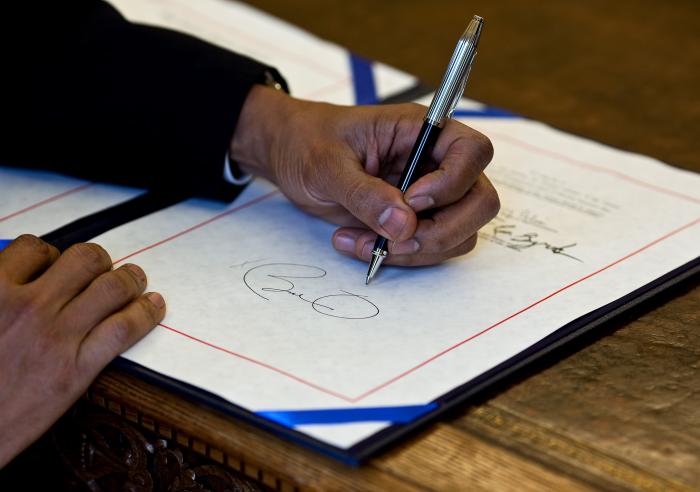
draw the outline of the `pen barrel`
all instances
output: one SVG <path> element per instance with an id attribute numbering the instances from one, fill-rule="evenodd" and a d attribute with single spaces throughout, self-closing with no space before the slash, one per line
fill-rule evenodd
<path id="1" fill-rule="evenodd" d="M 388 239 L 380 235 L 379 235 L 375 241 L 372 252 L 373 251 L 379 251 L 388 252 Z"/>
<path id="2" fill-rule="evenodd" d="M 433 149 L 441 131 L 440 127 L 432 124 L 426 120 L 423 124 L 419 134 L 397 185 L 401 192 L 405 193 L 412 183 L 416 181 L 424 172 L 431 160 L 431 156 Z M 388 252 L 388 240 L 379 234 L 374 245 L 373 251 Z"/>
<path id="3" fill-rule="evenodd" d="M 424 121 L 418 137 L 410 154 L 406 165 L 398 182 L 397 186 L 403 194 L 425 171 L 430 162 L 433 149 L 441 131 L 440 127 L 432 124 L 428 121 Z"/>

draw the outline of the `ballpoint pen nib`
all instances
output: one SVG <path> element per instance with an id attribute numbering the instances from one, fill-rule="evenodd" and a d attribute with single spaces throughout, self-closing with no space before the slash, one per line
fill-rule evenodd
<path id="1" fill-rule="evenodd" d="M 378 255 L 373 253 L 370 262 L 366 279 L 366 285 L 368 285 L 374 276 L 385 257 L 384 255 Z"/>

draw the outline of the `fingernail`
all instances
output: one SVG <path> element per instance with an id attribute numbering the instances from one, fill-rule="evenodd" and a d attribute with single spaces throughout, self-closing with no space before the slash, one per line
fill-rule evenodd
<path id="1" fill-rule="evenodd" d="M 420 245 L 417 240 L 413 239 L 409 239 L 407 240 L 393 243 L 390 249 L 392 254 L 411 254 L 415 253 L 420 249 Z"/>
<path id="2" fill-rule="evenodd" d="M 163 309 L 165 306 L 165 302 L 163 298 L 159 293 L 153 292 L 147 294 L 147 297 L 152 304 L 158 309 Z"/>
<path id="3" fill-rule="evenodd" d="M 361 252 L 360 257 L 367 260 L 371 257 L 371 253 L 373 249 L 375 241 L 371 240 L 367 240 L 363 245 Z"/>
<path id="4" fill-rule="evenodd" d="M 400 236 L 408 220 L 408 213 L 401 209 L 394 207 L 390 207 L 383 211 L 379 218 L 379 223 L 389 236 L 394 237 Z"/>
<path id="5" fill-rule="evenodd" d="M 142 283 L 146 283 L 146 276 L 142 269 L 136 265 L 132 264 L 128 264 L 124 266 Z"/>
<path id="6" fill-rule="evenodd" d="M 344 233 L 340 233 L 335 235 L 334 245 L 337 250 L 348 253 L 354 253 L 355 249 L 355 241 L 352 237 Z"/>
<path id="7" fill-rule="evenodd" d="M 429 209 L 435 206 L 435 202 L 432 197 L 423 195 L 424 196 L 419 196 L 413 197 L 408 200 L 408 204 L 413 208 L 413 210 L 417 212 Z"/>

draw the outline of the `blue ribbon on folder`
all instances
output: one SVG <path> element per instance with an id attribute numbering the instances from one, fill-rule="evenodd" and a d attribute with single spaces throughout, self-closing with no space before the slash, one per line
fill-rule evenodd
<path id="1" fill-rule="evenodd" d="M 355 97 L 355 101 L 357 105 L 378 104 L 378 99 L 372 65 L 372 62 L 355 54 L 349 53 Z"/>
<path id="2" fill-rule="evenodd" d="M 377 92 L 375 78 L 371 61 L 353 53 L 349 53 L 349 58 L 351 69 L 355 99 L 355 103 L 359 105 L 376 104 L 380 101 Z M 453 114 L 453 117 L 476 117 L 499 118 L 520 118 L 521 116 L 517 114 L 497 107 L 486 106 L 479 109 L 456 109 Z"/>
<path id="3" fill-rule="evenodd" d="M 12 240 L 10 239 L 0 239 L 0 250 L 3 250 Z"/>
<path id="4" fill-rule="evenodd" d="M 335 424 L 369 422 L 390 422 L 395 424 L 408 423 L 438 408 L 438 404 L 434 402 L 422 405 L 383 407 L 347 408 L 337 409 L 289 410 L 259 411 L 255 414 L 287 427 L 292 428 L 302 425 L 313 424 Z"/>
<path id="5" fill-rule="evenodd" d="M 452 116 L 455 117 L 483 117 L 506 118 L 520 118 L 521 116 L 515 113 L 509 112 L 509 111 L 494 107 L 487 106 L 481 109 L 475 109 L 471 110 L 465 109 L 456 109 Z"/>

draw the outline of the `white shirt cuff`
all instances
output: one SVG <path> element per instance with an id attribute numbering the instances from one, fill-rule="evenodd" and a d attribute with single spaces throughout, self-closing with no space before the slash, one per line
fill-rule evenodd
<path id="1" fill-rule="evenodd" d="M 232 184 L 241 186 L 246 184 L 251 181 L 253 176 L 250 174 L 244 174 L 238 178 L 232 175 L 230 159 L 228 151 L 225 156 L 223 178 L 224 176 L 224 180 Z"/>

